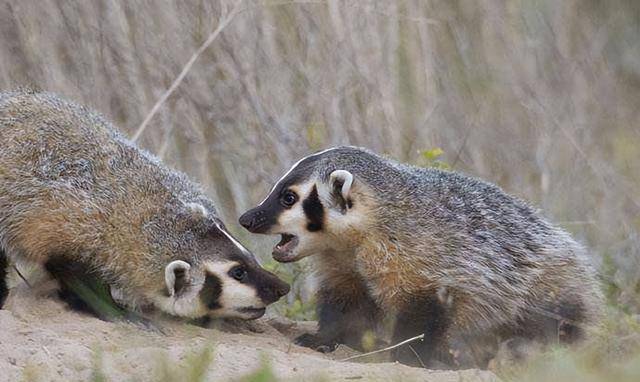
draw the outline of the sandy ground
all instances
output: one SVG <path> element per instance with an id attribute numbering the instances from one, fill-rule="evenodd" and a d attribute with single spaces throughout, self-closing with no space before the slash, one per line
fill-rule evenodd
<path id="1" fill-rule="evenodd" d="M 353 354 L 352 349 L 340 348 L 332 355 L 324 355 L 292 344 L 290 338 L 310 327 L 310 323 L 299 323 L 277 319 L 262 319 L 246 324 L 225 323 L 219 329 L 207 329 L 165 320 L 158 324 L 164 333 L 142 329 L 132 324 L 104 322 L 89 316 L 70 311 L 55 299 L 27 289 L 13 291 L 0 315 L 0 381 L 34 380 L 51 381 L 91 380 L 95 369 L 101 370 L 108 381 L 143 381 L 160 379 L 166 369 L 183 375 L 193 370 L 193 358 L 207 349 L 212 349 L 213 361 L 206 367 L 206 380 L 237 380 L 259 368 L 266 360 L 279 378 L 291 380 L 353 380 L 442 381 L 496 381 L 492 373 L 478 370 L 454 371 L 435 371 L 409 367 L 394 363 L 366 363 L 344 362 L 336 360 Z"/>

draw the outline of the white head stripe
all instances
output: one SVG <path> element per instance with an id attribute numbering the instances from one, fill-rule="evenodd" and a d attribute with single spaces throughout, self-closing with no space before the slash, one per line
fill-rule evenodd
<path id="1" fill-rule="evenodd" d="M 246 255 L 253 257 L 253 254 L 247 249 L 231 235 L 219 225 L 216 222 L 216 227 L 229 239 L 233 242 L 236 247 L 238 248 Z"/>
<path id="2" fill-rule="evenodd" d="M 338 149 L 338 147 L 333 147 L 328 149 L 309 155 L 304 157 L 299 160 L 282 176 L 281 176 L 271 189 L 267 195 L 258 205 L 262 205 L 268 198 L 275 189 L 276 189 L 280 182 L 286 178 L 300 163 L 306 159 L 310 158 L 326 153 L 326 152 Z"/>

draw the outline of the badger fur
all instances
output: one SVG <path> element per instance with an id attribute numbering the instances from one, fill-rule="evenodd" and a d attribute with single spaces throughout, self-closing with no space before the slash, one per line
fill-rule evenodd
<path id="1" fill-rule="evenodd" d="M 172 315 L 184 317 L 236 317 L 251 319 L 263 315 L 266 306 L 288 292 L 288 285 L 261 267 L 252 254 L 228 233 L 213 204 L 200 189 L 182 174 L 168 169 L 158 159 L 134 146 L 103 118 L 90 110 L 49 93 L 29 90 L 0 93 L 0 249 L 0 304 L 7 294 L 6 271 L 9 262 L 24 261 L 42 265 L 63 282 L 74 276 L 79 280 L 96 276 L 108 286 L 118 290 L 128 306 L 154 307 Z"/>
<path id="2" fill-rule="evenodd" d="M 425 341 L 402 348 L 396 355 L 401 361 L 414 364 L 444 363 L 449 367 L 486 366 L 490 351 L 509 338 L 523 337 L 537 341 L 572 342 L 584 336 L 586 327 L 598 320 L 601 297 L 592 269 L 586 261 L 583 248 L 564 231 L 550 223 L 525 202 L 508 195 L 495 185 L 453 172 L 404 165 L 379 156 L 365 149 L 350 147 L 335 147 L 301 159 L 274 186 L 261 203 L 241 216 L 240 223 L 251 232 L 283 235 L 273 252 L 275 260 L 288 263 L 314 254 L 318 276 L 319 329 L 317 334 L 304 335 L 297 339 L 299 344 L 321 349 L 332 349 L 339 342 L 359 348 L 365 331 L 379 331 L 383 321 L 391 317 L 395 324 L 392 337 L 393 343 L 424 333 Z"/>

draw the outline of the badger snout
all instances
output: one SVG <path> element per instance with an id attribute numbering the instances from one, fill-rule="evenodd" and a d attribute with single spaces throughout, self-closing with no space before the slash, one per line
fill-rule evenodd
<path id="1" fill-rule="evenodd" d="M 264 210 L 259 208 L 255 208 L 246 212 L 239 218 L 239 222 L 244 228 L 253 233 L 267 233 L 274 222 L 270 221 L 270 220 Z"/>
<path id="2" fill-rule="evenodd" d="M 254 214 L 250 212 L 252 211 L 248 211 L 239 217 L 239 224 L 251 232 L 253 232 L 252 229 L 255 223 L 254 222 Z"/>
<path id="3" fill-rule="evenodd" d="M 289 284 L 283 281 L 273 274 L 265 271 L 266 274 L 264 275 L 265 279 L 264 284 L 258 288 L 258 294 L 261 299 L 267 305 L 277 301 L 282 297 L 289 293 L 290 288 Z"/>

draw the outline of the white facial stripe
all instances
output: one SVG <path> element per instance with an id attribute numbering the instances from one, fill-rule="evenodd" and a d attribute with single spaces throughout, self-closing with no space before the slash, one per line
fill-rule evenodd
<path id="1" fill-rule="evenodd" d="M 225 274 L 233 267 L 239 265 L 239 263 L 235 261 L 226 261 L 222 262 L 206 262 L 204 266 L 210 272 L 218 276 Z"/>
<path id="2" fill-rule="evenodd" d="M 198 284 L 187 287 L 178 295 L 174 294 L 170 296 L 160 295 L 156 295 L 154 298 L 155 305 L 161 310 L 172 315 L 183 317 L 188 317 L 195 318 L 203 316 L 207 313 L 206 307 L 200 302 L 199 295 L 204 284 Z"/>
<path id="3" fill-rule="evenodd" d="M 259 206 L 263 204 L 269 197 L 281 182 L 297 167 L 300 163 L 306 159 L 314 157 L 325 153 L 337 149 L 337 147 L 333 147 L 307 156 L 299 160 L 281 177 L 278 180 L 271 189 L 265 198 L 259 204 Z"/>
<path id="4" fill-rule="evenodd" d="M 205 265 L 207 270 L 218 277 L 222 285 L 222 293 L 218 300 L 222 308 L 219 313 L 230 312 L 239 308 L 260 308 L 265 306 L 261 299 L 257 294 L 257 290 L 252 286 L 241 283 L 228 275 L 229 270 L 239 264 L 236 262 L 212 262 Z"/>
<path id="5" fill-rule="evenodd" d="M 176 298 L 175 296 L 169 297 L 162 297 L 156 298 L 155 304 L 163 311 L 176 316 L 195 318 L 203 316 L 207 313 L 203 306 L 198 299 L 198 294 L 201 288 L 197 288 L 189 295 Z"/>
<path id="6" fill-rule="evenodd" d="M 218 224 L 216 222 L 216 227 L 228 238 L 232 241 L 237 248 L 241 250 L 244 254 L 253 258 L 254 258 L 254 255 L 239 242 L 230 234 L 225 230 Z"/>
<path id="7" fill-rule="evenodd" d="M 303 210 L 301 206 L 296 207 L 288 210 L 283 211 L 278 218 L 279 226 L 283 227 L 284 232 L 298 235 L 302 232 L 306 232 L 306 226 L 307 220 Z"/>
<path id="8" fill-rule="evenodd" d="M 220 295 L 220 300 L 222 307 L 227 309 L 232 308 L 245 308 L 249 307 L 254 308 L 259 308 L 264 307 L 264 303 L 262 301 L 257 295 L 255 288 L 239 282 L 227 276 L 226 280 L 223 281 L 223 289 L 221 297 Z"/>
<path id="9" fill-rule="evenodd" d="M 307 217 L 302 206 L 303 202 L 308 196 L 315 182 L 307 182 L 297 186 L 295 190 L 299 197 L 299 201 L 290 209 L 282 211 L 278 217 L 278 221 L 277 222 L 279 226 L 284 228 L 285 232 L 296 234 L 302 232 L 306 232 Z"/>

